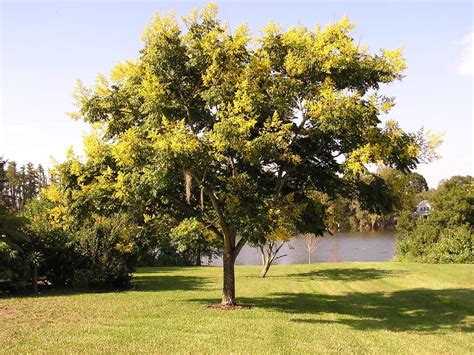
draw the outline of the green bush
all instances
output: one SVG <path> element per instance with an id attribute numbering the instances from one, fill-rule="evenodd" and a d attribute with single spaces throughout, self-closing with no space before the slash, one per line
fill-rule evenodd
<path id="1" fill-rule="evenodd" d="M 442 230 L 437 241 L 430 249 L 424 257 L 422 261 L 434 263 L 474 263 L 473 252 L 473 236 L 472 229 L 467 225 L 463 225 L 456 227 Z"/>
<path id="2" fill-rule="evenodd" d="M 94 216 L 88 221 L 84 225 L 76 234 L 77 243 L 76 250 L 83 258 L 82 263 L 75 271 L 75 279 L 74 284 L 77 286 L 99 288 L 129 288 L 132 275 L 137 258 L 136 253 L 135 239 L 139 233 L 139 228 L 133 225 L 127 215 L 121 214 L 117 214 L 110 217 Z"/>
<path id="3" fill-rule="evenodd" d="M 68 226 L 58 223 L 51 217 L 51 213 L 57 205 L 46 198 L 41 198 L 30 203 L 25 210 L 25 214 L 29 219 L 28 229 L 30 236 L 30 242 L 24 247 L 32 252 L 39 252 L 42 258 L 38 271 L 40 277 L 45 279 L 55 287 L 73 287 L 78 289 L 95 288 L 125 288 L 130 285 L 131 273 L 136 263 L 136 238 L 139 234 L 140 230 L 133 224 L 128 215 L 116 213 L 106 217 L 93 214 L 83 219 L 81 224 L 72 224 Z"/>
<path id="4" fill-rule="evenodd" d="M 12 288 L 16 290 L 21 290 L 25 289 L 28 284 L 28 280 L 30 275 L 30 269 L 23 256 L 21 252 L 10 247 L 7 243 L 0 241 L 0 281 L 7 281 Z"/>
<path id="5" fill-rule="evenodd" d="M 28 284 L 31 277 L 31 270 L 27 261 L 27 252 L 24 248 L 31 242 L 29 237 L 24 230 L 28 219 L 17 216 L 13 211 L 0 201 L 0 281 L 7 282 L 9 286 L 16 290 L 23 290 Z"/>
<path id="6" fill-rule="evenodd" d="M 76 250 L 77 241 L 73 237 L 73 233 L 68 231 L 57 223 L 53 223 L 51 217 L 51 211 L 55 209 L 55 204 L 45 198 L 32 200 L 25 208 L 24 215 L 30 220 L 27 227 L 30 235 L 31 244 L 29 243 L 28 248 L 41 253 L 42 257 L 42 262 L 39 268 L 39 275 L 45 278 L 56 287 L 67 287 L 72 285 L 75 269 L 83 263 L 83 258 L 80 253 Z"/>
<path id="7" fill-rule="evenodd" d="M 82 264 L 84 258 L 76 249 L 76 243 L 69 235 L 62 231 L 58 231 L 40 235 L 40 239 L 37 243 L 36 249 L 42 253 L 43 257 L 43 261 L 40 267 L 39 272 L 50 282 L 57 287 L 67 287 L 72 285 L 75 269 Z"/>

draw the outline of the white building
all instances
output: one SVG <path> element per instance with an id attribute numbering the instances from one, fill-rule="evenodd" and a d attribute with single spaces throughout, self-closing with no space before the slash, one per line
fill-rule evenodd
<path id="1" fill-rule="evenodd" d="M 417 217 L 421 217 L 419 216 L 426 218 L 428 217 L 431 211 L 432 207 L 428 200 L 422 200 L 417 204 L 415 213 Z"/>

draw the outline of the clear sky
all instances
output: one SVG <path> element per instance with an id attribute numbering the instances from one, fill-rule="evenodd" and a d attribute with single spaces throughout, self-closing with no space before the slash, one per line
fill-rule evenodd
<path id="1" fill-rule="evenodd" d="M 117 61 L 136 58 L 141 47 L 140 35 L 156 10 L 161 13 L 174 9 L 178 15 L 187 15 L 193 7 L 201 7 L 205 2 L 177 1 L 115 1 L 107 0 L 85 1 L 15 1 L 1 0 L 1 92 L 0 155 L 22 163 L 29 161 L 51 166 L 51 156 L 61 161 L 68 146 L 73 146 L 76 152 L 81 153 L 82 139 L 86 126 L 69 118 L 66 113 L 74 110 L 71 94 L 77 78 L 90 85 L 98 72 L 106 74 Z M 347 15 L 358 26 L 354 33 L 355 38 L 375 51 L 382 47 L 392 49 L 403 45 L 408 67 L 404 80 L 383 88 L 383 93 L 396 96 L 397 104 L 389 116 L 399 121 L 404 129 L 413 131 L 423 127 L 445 132 L 445 141 L 439 151 L 443 158 L 432 164 L 420 166 L 418 171 L 426 177 L 430 186 L 435 188 L 439 180 L 455 175 L 473 174 L 473 6 L 471 1 L 249 1 L 216 1 L 220 9 L 220 17 L 233 28 L 245 21 L 255 35 L 270 19 L 286 27 L 300 23 L 312 28 L 317 23 L 323 25 Z"/>

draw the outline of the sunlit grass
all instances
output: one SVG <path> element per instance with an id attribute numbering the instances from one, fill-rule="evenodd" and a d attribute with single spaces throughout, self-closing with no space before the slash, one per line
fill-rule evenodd
<path id="1" fill-rule="evenodd" d="M 82 351 L 123 352 L 214 352 L 259 353 L 282 352 L 300 353 L 304 352 L 441 353 L 474 353 L 474 267 L 470 265 L 428 265 L 405 263 L 341 263 L 305 265 L 274 266 L 266 279 L 258 279 L 258 267 L 237 267 L 237 282 L 238 300 L 243 304 L 250 305 L 250 309 L 227 311 L 208 309 L 207 305 L 220 301 L 221 269 L 209 267 L 195 268 L 143 268 L 136 274 L 134 290 L 111 293 L 89 293 L 0 299 L 0 352 L 78 352 Z"/>

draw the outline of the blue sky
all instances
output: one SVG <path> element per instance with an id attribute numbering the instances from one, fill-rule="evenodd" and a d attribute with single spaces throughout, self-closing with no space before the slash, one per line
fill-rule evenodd
<path id="1" fill-rule="evenodd" d="M 61 161 L 68 146 L 72 146 L 81 154 L 82 139 L 86 126 L 69 118 L 66 113 L 74 110 L 72 93 L 76 80 L 80 79 L 87 84 L 92 83 L 97 73 L 107 73 L 117 61 L 136 58 L 141 47 L 140 35 L 156 10 L 161 13 L 174 9 L 178 15 L 187 15 L 193 7 L 201 7 L 205 2 L 176 1 L 11 1 L 1 0 L 1 90 L 0 155 L 23 163 L 29 161 L 51 166 L 51 156 Z M 430 186 L 435 188 L 439 180 L 454 175 L 473 174 L 473 63 L 472 59 L 473 31 L 473 7 L 471 1 L 218 1 L 220 16 L 233 28 L 245 21 L 255 35 L 270 19 L 286 27 L 300 23 L 312 28 L 317 23 L 323 25 L 347 15 L 358 26 L 352 36 L 372 49 L 402 47 L 409 66 L 404 80 L 383 88 L 384 93 L 395 96 L 397 104 L 388 117 L 398 120 L 404 129 L 413 131 L 423 127 L 445 132 L 445 141 L 439 151 L 443 158 L 432 164 L 419 166 L 418 171 L 426 177 Z"/>

